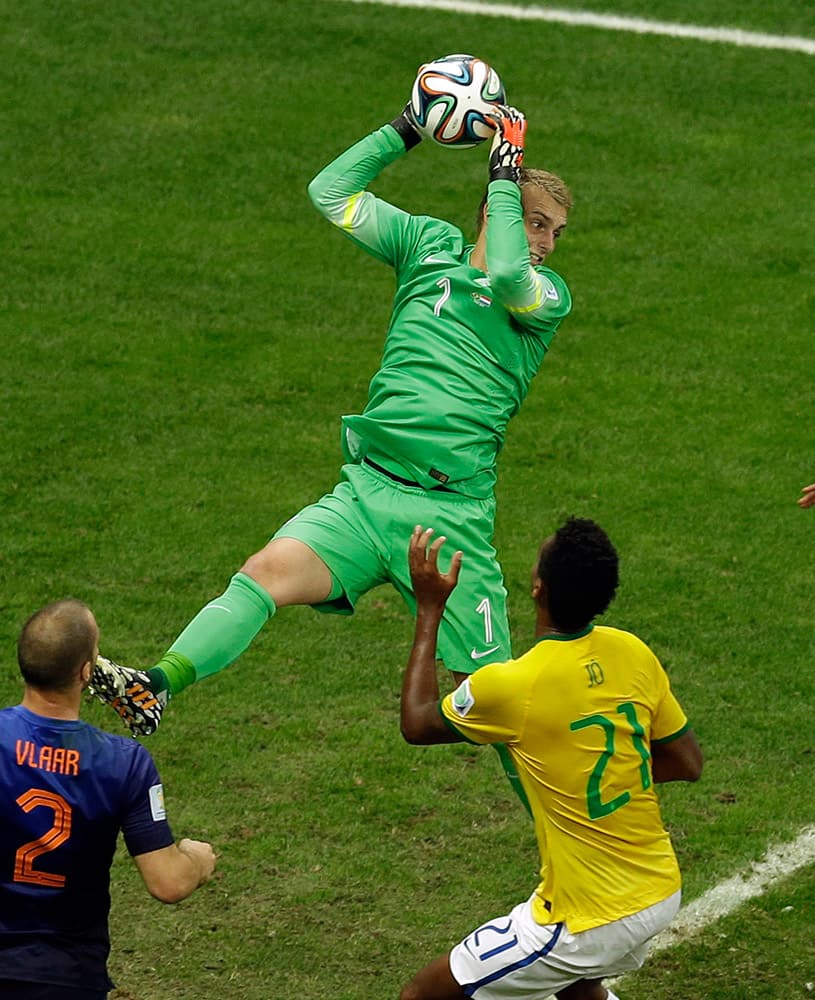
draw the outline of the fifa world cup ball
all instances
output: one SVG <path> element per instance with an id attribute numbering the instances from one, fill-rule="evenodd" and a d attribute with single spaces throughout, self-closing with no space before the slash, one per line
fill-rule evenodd
<path id="1" fill-rule="evenodd" d="M 442 57 L 420 67 L 412 89 L 410 107 L 416 128 L 422 135 L 443 146 L 457 148 L 470 148 L 494 136 L 494 127 L 487 117 L 494 105 L 507 103 L 504 87 L 497 73 L 484 61 L 471 55 L 457 54 Z"/>

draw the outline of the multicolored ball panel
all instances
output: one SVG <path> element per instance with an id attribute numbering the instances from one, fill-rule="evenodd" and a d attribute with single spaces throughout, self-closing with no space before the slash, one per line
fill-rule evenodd
<path id="1" fill-rule="evenodd" d="M 457 54 L 443 57 L 420 67 L 413 87 L 410 105 L 417 128 L 423 136 L 443 146 L 458 148 L 470 148 L 493 136 L 494 130 L 488 116 L 493 105 L 507 103 L 504 87 L 497 73 L 485 61 L 469 55 Z"/>

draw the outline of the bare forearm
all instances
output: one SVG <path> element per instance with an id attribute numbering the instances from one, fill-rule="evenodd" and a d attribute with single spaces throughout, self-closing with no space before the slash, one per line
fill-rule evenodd
<path id="1" fill-rule="evenodd" d="M 439 689 L 436 667 L 436 657 L 439 626 L 443 612 L 439 609 L 431 611 L 422 610 L 418 612 L 414 640 L 406 672 L 406 690 L 411 700 L 423 702 L 430 701 L 438 701 Z"/>
<path id="2" fill-rule="evenodd" d="M 136 856 L 134 860 L 150 893 L 164 903 L 175 903 L 185 899 L 212 876 L 216 859 L 210 844 L 184 838 L 178 843 L 159 850 Z"/>
<path id="3" fill-rule="evenodd" d="M 403 680 L 401 703 L 401 732 L 408 742 L 425 743 L 422 732 L 429 706 L 433 706 L 434 710 L 439 698 L 439 689 L 436 665 L 436 653 L 438 630 L 442 613 L 441 609 L 428 611 L 420 608 L 417 613 L 414 640 Z"/>
<path id="4" fill-rule="evenodd" d="M 406 742 L 423 745 L 452 742 L 462 739 L 444 721 L 438 709 L 439 693 L 436 663 L 436 653 L 438 632 L 447 599 L 457 582 L 462 558 L 461 550 L 453 553 L 448 574 L 439 573 L 437 562 L 439 549 L 446 539 L 444 535 L 429 544 L 433 531 L 417 524 L 412 534 L 408 554 L 417 607 L 413 644 L 403 680 L 401 703 L 401 732 Z"/>
<path id="5" fill-rule="evenodd" d="M 656 743 L 651 745 L 652 763 L 652 774 L 655 783 L 663 783 L 671 781 L 696 781 L 701 777 L 703 766 L 703 754 L 692 730 L 689 730 L 680 737 L 673 741 L 664 744 Z"/>
<path id="6" fill-rule="evenodd" d="M 652 772 L 654 783 L 658 784 L 674 781 L 690 781 L 696 779 L 689 776 L 688 772 L 684 765 L 674 760 L 654 757 L 652 761 Z"/>

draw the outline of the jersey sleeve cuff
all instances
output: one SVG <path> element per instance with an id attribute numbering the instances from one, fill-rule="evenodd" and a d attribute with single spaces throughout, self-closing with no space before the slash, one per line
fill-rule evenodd
<path id="1" fill-rule="evenodd" d="M 681 729 L 670 735 L 659 738 L 652 738 L 652 742 L 656 744 L 667 744 L 679 738 L 689 731 L 691 727 L 688 721 Z"/>
<path id="2" fill-rule="evenodd" d="M 389 123 L 391 128 L 395 131 L 402 141 L 406 152 L 421 142 L 422 137 L 403 112 Z"/>
<path id="3" fill-rule="evenodd" d="M 457 727 L 452 720 L 447 717 L 443 710 L 443 699 L 438 702 L 438 709 L 442 719 L 448 728 L 461 740 L 476 746 L 482 745 L 468 736 Z"/>

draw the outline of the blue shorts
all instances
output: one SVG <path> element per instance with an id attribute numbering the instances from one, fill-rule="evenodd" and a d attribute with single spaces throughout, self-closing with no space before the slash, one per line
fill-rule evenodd
<path id="1" fill-rule="evenodd" d="M 0 980 L 0 996 L 5 1000 L 107 1000 L 109 995 L 107 991 L 90 990 L 86 988 L 77 988 L 48 984 L 7 980 Z"/>

